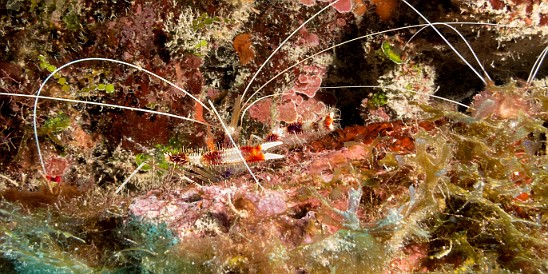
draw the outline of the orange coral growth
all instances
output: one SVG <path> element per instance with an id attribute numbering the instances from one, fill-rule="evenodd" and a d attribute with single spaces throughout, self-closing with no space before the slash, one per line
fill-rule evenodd
<path id="1" fill-rule="evenodd" d="M 233 46 L 235 50 L 236 50 L 239 56 L 240 62 L 241 65 L 245 65 L 252 61 L 255 57 L 255 54 L 252 48 L 251 34 L 247 33 L 245 33 L 237 35 L 233 41 Z"/>
<path id="2" fill-rule="evenodd" d="M 363 0 L 353 0 L 353 7 L 352 11 L 356 17 L 360 17 L 364 15 L 366 13 L 367 9 L 367 5 L 364 4 Z"/>
<path id="3" fill-rule="evenodd" d="M 313 150 L 318 151 L 333 149 L 337 150 L 342 148 L 342 144 L 349 141 L 358 142 L 368 145 L 374 143 L 376 140 L 380 142 L 374 146 L 380 151 L 390 151 L 398 153 L 409 153 L 415 150 L 415 144 L 412 135 L 420 130 L 432 131 L 442 124 L 446 123 L 446 120 L 442 119 L 434 122 L 426 121 L 417 122 L 414 124 L 408 125 L 402 121 L 397 121 L 381 123 L 372 123 L 366 126 L 351 126 L 335 131 L 334 133 L 316 141 L 312 141 L 309 145 Z"/>
<path id="4" fill-rule="evenodd" d="M 521 193 L 515 197 L 513 198 L 517 201 L 521 202 L 525 202 L 529 200 L 530 196 L 528 193 L 524 192 Z"/>
<path id="5" fill-rule="evenodd" d="M 210 125 L 207 125 L 206 130 L 206 144 L 209 150 L 215 150 L 216 148 L 215 141 L 211 129 Z M 204 123 L 207 124 L 207 121 L 204 119 L 203 114 L 203 105 L 198 102 L 195 102 L 194 107 L 195 112 L 194 113 L 194 119 L 197 119 L 196 120 Z"/>
<path id="6" fill-rule="evenodd" d="M 377 15 L 381 18 L 381 20 L 385 21 L 389 20 L 391 16 L 393 11 L 397 8 L 397 1 L 395 0 L 371 0 L 371 3 L 375 5 L 376 7 L 375 12 L 376 10 Z"/>

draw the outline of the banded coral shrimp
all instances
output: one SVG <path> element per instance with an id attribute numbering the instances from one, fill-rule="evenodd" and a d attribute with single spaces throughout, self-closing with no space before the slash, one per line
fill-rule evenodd
<path id="1" fill-rule="evenodd" d="M 131 213 L 153 220 L 164 217 L 177 220 L 168 224 L 183 239 L 193 238 L 181 244 L 180 251 L 170 252 L 167 256 L 181 256 L 198 265 L 220 271 L 257 270 L 263 267 L 278 270 L 329 270 L 364 267 L 368 264 L 370 270 L 387 270 L 387 264 L 401 264 L 397 257 L 415 251 L 429 270 L 444 268 L 426 264 L 436 264 L 435 259 L 461 268 L 486 266 L 482 245 L 492 245 L 494 241 L 513 239 L 503 233 L 493 235 L 492 241 L 480 239 L 491 229 L 515 222 L 531 225 L 530 223 L 502 213 L 482 198 L 483 190 L 482 184 L 495 188 L 495 193 L 507 197 L 516 192 L 512 185 L 494 184 L 508 178 L 499 174 L 501 167 L 508 167 L 507 161 L 487 161 L 486 158 L 503 155 L 502 159 L 510 159 L 513 152 L 493 155 L 486 147 L 490 137 L 463 133 L 490 129 L 490 133 L 510 133 L 488 118 L 476 123 L 468 121 L 457 113 L 425 109 L 426 114 L 450 117 L 460 123 L 436 126 L 432 135 L 421 132 L 411 135 L 416 141 L 416 155 L 406 155 L 384 151 L 385 157 L 372 157 L 370 151 L 376 150 L 363 142 L 367 134 L 358 135 L 350 139 L 347 147 L 332 151 L 320 151 L 309 153 L 303 150 L 286 154 L 287 161 L 280 169 L 267 173 L 274 179 L 265 195 L 260 195 L 241 187 L 247 183 L 237 176 L 225 187 L 221 184 L 174 192 L 164 191 L 137 197 L 132 202 Z M 117 258 L 122 258 L 124 253 L 137 252 L 133 256 L 142 258 L 143 268 L 150 270 L 161 266 L 145 265 L 146 261 L 155 260 L 153 254 L 167 254 L 156 247 L 139 251 L 140 244 L 127 244 L 116 250 Z M 528 169 L 522 167 L 511 181 L 523 188 L 539 186 L 544 174 L 534 164 Z M 469 226 L 470 237 L 453 237 L 450 230 L 429 225 L 429 220 L 453 224 L 459 228 Z M 492 216 L 499 213 L 501 223 L 488 219 L 480 232 L 475 234 L 473 213 L 479 212 Z M 373 240 L 363 224 L 378 221 L 383 230 Z M 392 135 L 374 131 L 373 142 L 392 141 Z M 334 173 L 333 179 L 324 181 L 311 178 L 312 168 L 320 177 Z M 525 160 L 538 163 L 539 159 L 535 152 L 524 154 Z M 87 242 L 93 239 L 89 230 L 76 236 Z M 415 122 L 408 121 L 392 132 L 400 133 Z M 213 257 L 199 253 L 200 245 L 206 246 Z M 299 185 L 311 185 L 316 192 L 311 195 Z M 479 154 L 469 157 L 465 152 L 469 145 Z M 241 126 L 256 129 L 258 125 L 246 120 Z M 453 257 L 459 252 L 466 255 L 461 264 Z M 230 108 L 218 107 L 226 118 Z M 535 211 L 538 205 L 534 202 L 526 209 Z M 262 96 L 270 96 L 276 92 L 265 90 Z M 78 68 L 82 74 L 94 74 L 83 68 Z M 394 209 L 392 214 L 383 215 L 386 209 Z M 274 67 L 286 59 L 281 58 L 274 62 Z M 352 229 L 343 224 L 353 220 Z M 138 242 L 134 234 L 127 241 Z M 454 147 L 448 150 L 444 143 L 451 143 Z M 344 208 L 347 202 L 348 211 L 330 209 Z M 315 195 L 324 198 L 319 205 Z M 521 133 L 508 135 L 513 138 L 520 137 Z M 135 143 L 146 143 L 136 137 Z M 246 115 L 233 115 L 239 120 Z M 516 206 L 514 202 L 507 202 L 507 206 Z M 449 166 L 456 159 L 459 165 Z M 97 114 L 97 109 L 89 109 L 91 113 Z M 397 122 L 381 124 L 395 126 Z M 335 143 L 342 146 L 340 137 Z M 103 88 L 112 83 L 110 78 Z M 132 118 L 134 129 L 138 124 Z M 407 189 L 416 194 L 407 195 Z M 472 164 L 459 164 L 465 160 Z M 228 191 L 232 199 L 225 198 Z M 383 37 L 393 43 L 398 41 Z M 398 229 L 402 224 L 408 229 Z M 229 104 L 218 98 L 221 104 Z M 376 158 L 378 164 L 369 159 Z M 466 250 L 470 245 L 474 251 Z M 150 88 L 149 84 L 140 89 Z M 414 184 L 416 189 L 407 187 Z M 346 74 L 338 74 L 341 79 Z M 345 111 L 360 112 L 355 109 Z M 457 156 L 451 158 L 450 152 Z M 120 119 L 121 115 L 112 117 Z M 358 187 L 356 191 L 349 190 Z"/>

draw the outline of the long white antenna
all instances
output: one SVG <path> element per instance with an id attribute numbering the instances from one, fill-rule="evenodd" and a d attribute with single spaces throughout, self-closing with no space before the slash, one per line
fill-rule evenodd
<path id="1" fill-rule="evenodd" d="M 282 42 L 268 57 L 259 68 L 253 76 L 246 87 L 240 98 L 241 98 L 242 102 L 245 95 L 251 86 L 258 75 L 266 65 L 281 48 L 286 44 L 288 40 L 296 34 L 299 30 L 316 17 L 324 11 L 339 1 L 340 0 L 336 0 L 331 3 L 325 7 L 323 8 L 311 17 L 309 18 L 297 28 L 288 36 Z"/>
<path id="2" fill-rule="evenodd" d="M 424 24 L 420 24 L 396 28 L 382 31 L 357 37 L 334 45 L 324 49 L 318 52 L 308 56 L 283 70 L 266 82 L 261 86 L 247 99 L 243 105 L 244 106 L 244 110 L 241 115 L 240 119 L 240 123 L 242 123 L 249 104 L 254 96 L 270 83 L 293 68 L 315 57 L 316 56 L 333 49 L 352 42 L 382 34 L 408 29 L 416 28 L 421 27 L 427 27 L 433 25 L 443 25 L 447 24 L 454 25 L 481 25 L 501 27 L 511 27 L 513 26 L 492 23 L 470 22 L 446 22 L 440 23 L 434 22 L 436 23 Z M 252 104 L 256 103 L 259 100 L 255 100 Z"/>
<path id="3" fill-rule="evenodd" d="M 440 22 L 438 23 L 434 23 L 431 25 L 435 25 L 439 24 L 447 27 L 453 30 L 464 42 L 472 54 L 478 64 L 487 78 L 492 82 L 492 80 L 479 59 L 477 55 L 470 44 L 462 34 L 456 28 L 445 22 Z M 425 26 L 417 31 L 406 43 L 404 47 L 405 48 L 410 41 L 423 30 L 427 28 L 429 26 Z M 474 68 L 469 64 L 468 64 L 471 69 L 474 70 Z"/>
<path id="4" fill-rule="evenodd" d="M 40 96 L 24 94 L 8 93 L 0 92 L 0 95 L 20 97 L 35 98 L 50 100 L 73 103 L 80 103 L 90 105 L 96 105 L 98 106 L 115 108 L 128 110 L 160 115 L 183 120 L 201 124 L 204 125 L 209 126 L 209 124 L 198 120 L 169 113 L 132 107 L 97 102 L 80 100 L 71 99 L 54 97 L 44 96 Z M 41 153 L 38 154 L 40 163 L 45 174 L 47 174 L 44 161 L 42 157 Z M 38 150 L 41 148 L 37 145 Z M 35 136 L 36 139 L 36 133 Z"/>
<path id="5" fill-rule="evenodd" d="M 96 105 L 98 106 L 115 108 L 141 112 L 160 115 L 183 120 L 191 122 L 197 123 L 208 126 L 212 126 L 205 122 L 186 117 L 173 114 L 165 112 L 151 110 L 138 108 L 119 105 L 90 101 L 72 99 L 55 97 L 43 96 L 39 96 L 26 94 L 8 93 L 0 92 L 0 95 L 19 97 L 35 98 L 38 97 L 41 99 L 51 100 L 64 102 L 75 103 L 80 103 L 90 105 Z"/>
<path id="6" fill-rule="evenodd" d="M 544 48 L 544 49 L 538 57 L 535 62 L 530 72 L 527 82 L 529 84 L 533 81 L 537 74 L 548 52 L 548 46 Z"/>
<path id="7" fill-rule="evenodd" d="M 128 176 L 120 186 L 116 189 L 115 194 L 118 194 L 133 177 L 134 176 L 136 175 L 138 171 L 142 169 L 146 164 L 146 162 L 143 162 Z"/>
<path id="8" fill-rule="evenodd" d="M 58 72 L 64 68 L 73 65 L 77 63 L 88 61 L 104 61 L 116 63 L 128 66 L 137 69 L 157 78 L 164 82 L 181 91 L 185 94 L 189 96 L 209 111 L 211 110 L 204 104 L 194 96 L 178 86 L 162 77 L 156 74 L 138 66 L 122 61 L 106 58 L 83 58 L 66 63 L 49 74 L 39 88 L 36 94 L 35 99 L 33 110 L 33 127 L 35 140 L 38 154 L 42 168 L 44 174 L 47 174 L 41 151 L 40 144 L 38 136 L 37 123 L 37 113 L 38 101 L 41 97 L 40 95 L 44 87 L 49 80 Z"/>
<path id="9" fill-rule="evenodd" d="M 404 88 L 400 88 L 392 86 L 387 86 L 365 85 L 349 85 L 347 86 L 335 86 L 323 87 L 322 85 L 321 89 L 332 89 L 353 88 L 373 88 L 384 89 L 388 89 L 406 92 L 409 92 L 434 98 L 446 101 L 464 107 L 468 109 L 470 107 L 466 105 L 456 101 L 432 94 L 427 94 L 423 93 L 413 90 L 409 90 Z"/>
<path id="10" fill-rule="evenodd" d="M 401 0 L 419 15 L 422 19 L 426 21 L 428 25 L 430 25 L 435 31 L 444 41 L 459 57 L 466 64 L 470 67 L 475 74 L 479 77 L 482 82 L 487 85 L 487 81 L 483 78 L 481 74 L 474 69 L 471 65 L 454 47 L 432 23 L 421 13 L 414 7 L 405 0 Z"/>

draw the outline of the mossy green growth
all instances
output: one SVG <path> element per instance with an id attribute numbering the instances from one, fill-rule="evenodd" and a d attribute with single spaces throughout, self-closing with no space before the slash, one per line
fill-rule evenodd
<path id="1" fill-rule="evenodd" d="M 67 83 L 66 78 L 62 77 L 61 76 L 58 80 L 58 83 L 62 85 L 66 85 Z"/>
<path id="2" fill-rule="evenodd" d="M 113 84 L 107 84 L 105 87 L 105 92 L 109 94 L 111 94 L 115 92 L 115 89 Z"/>
<path id="3" fill-rule="evenodd" d="M 58 68 L 47 61 L 45 56 L 41 55 L 38 56 L 38 57 L 40 61 L 39 67 L 46 70 L 51 73 L 55 71 Z M 65 77 L 63 77 L 59 74 L 57 73 L 53 75 L 53 76 L 61 86 L 61 89 L 65 92 L 66 92 L 70 91 L 70 87 L 68 84 L 68 82 Z"/>
<path id="4" fill-rule="evenodd" d="M 145 163 L 141 168 L 142 171 L 148 171 L 152 169 L 151 165 L 147 163 L 152 159 L 152 156 L 148 154 L 144 153 L 140 153 L 135 156 L 135 163 L 139 166 L 144 163 Z"/>
<path id="5" fill-rule="evenodd" d="M 447 172 L 449 162 L 452 156 L 451 147 L 446 139 L 442 136 L 432 136 L 423 131 L 415 136 L 416 155 L 414 160 L 424 173 L 426 176 L 425 180 L 426 188 L 432 190 L 435 188 L 439 180 L 444 179 Z"/>
<path id="6" fill-rule="evenodd" d="M 216 23 L 220 23 L 222 20 L 218 17 L 214 16 L 214 17 L 209 16 L 209 14 L 205 13 L 201 13 L 200 16 L 192 21 L 192 26 L 195 31 L 203 29 L 211 25 Z"/>
<path id="7" fill-rule="evenodd" d="M 544 262 L 539 252 L 548 247 L 548 243 L 543 239 L 543 233 L 539 230 L 540 224 L 514 216 L 501 207 L 500 202 L 494 202 L 481 196 L 481 190 L 478 186 L 475 191 L 468 191 L 449 182 L 446 189 L 450 195 L 447 200 L 447 208 L 441 217 L 440 224 L 432 232 L 437 238 L 446 239 L 441 247 L 437 242 L 432 244 L 441 250 L 446 249 L 452 249 L 443 256 L 434 256 L 429 259 L 439 265 L 464 258 L 472 263 L 468 265 L 464 264 L 459 266 L 472 272 L 476 272 L 488 268 L 521 269 L 526 272 L 536 269 L 541 269 Z"/>
<path id="8" fill-rule="evenodd" d="M 375 109 L 383 106 L 387 104 L 388 100 L 388 99 L 385 92 L 381 91 L 373 94 L 371 98 L 368 102 L 368 106 L 371 108 Z"/>
<path id="9" fill-rule="evenodd" d="M 43 0 L 30 0 L 30 11 L 32 12 L 36 11 L 35 10 L 39 5 L 42 1 Z"/>
<path id="10" fill-rule="evenodd" d="M 195 49 L 198 50 L 202 48 L 208 47 L 207 46 L 208 44 L 206 40 L 201 40 L 198 42 L 199 43 L 195 45 Z"/>
<path id="11" fill-rule="evenodd" d="M 159 168 L 158 173 L 170 169 L 174 165 L 167 161 L 165 155 L 172 154 L 177 154 L 182 152 L 183 150 L 178 142 L 174 140 L 170 140 L 168 144 L 164 145 L 160 144 L 156 145 L 153 153 L 141 153 L 136 155 L 135 160 L 136 164 L 139 166 L 144 163 L 146 164 L 140 169 L 143 171 L 150 171 L 155 167 Z"/>
<path id="12" fill-rule="evenodd" d="M 447 112 L 444 116 L 457 121 L 450 129 L 445 126 L 438 128 L 435 136 L 421 131 L 415 137 L 416 155 L 407 157 L 424 177 L 418 187 L 418 200 L 407 220 L 419 224 L 428 223 L 431 252 L 426 264 L 438 266 L 431 271 L 457 270 L 463 272 L 480 272 L 484 269 L 499 269 L 530 272 L 544 267 L 544 256 L 540 255 L 548 246 L 539 217 L 548 195 L 545 186 L 547 181 L 546 156 L 539 148 L 535 149 L 535 143 L 539 143 L 547 130 L 542 126 L 543 121 L 527 116 L 518 116 L 511 119 L 499 119 L 487 118 L 475 119 L 464 115 Z M 430 113 L 436 112 L 426 109 Z"/>
<path id="13" fill-rule="evenodd" d="M 40 135 L 49 137 L 48 138 L 59 147 L 64 147 L 63 143 L 56 135 L 69 127 L 71 123 L 70 117 L 66 114 L 61 112 L 57 115 L 46 120 L 46 121 L 42 127 L 40 127 L 38 131 Z"/>
<path id="14" fill-rule="evenodd" d="M 397 64 L 402 64 L 403 62 L 400 55 L 392 46 L 389 42 L 385 41 L 382 44 L 381 49 L 385 56 L 393 62 Z"/>
<path id="15" fill-rule="evenodd" d="M 41 55 L 38 56 L 38 57 L 40 61 L 40 65 L 39 65 L 41 69 L 45 69 L 50 72 L 54 72 L 57 68 L 57 67 L 51 64 L 47 61 L 45 56 Z M 56 75 L 58 74 L 54 75 L 54 76 L 56 79 L 60 77 L 60 75 Z"/>
<path id="16" fill-rule="evenodd" d="M 215 24 L 219 24 L 223 22 L 222 18 L 215 16 L 211 16 L 205 12 L 202 13 L 196 18 L 192 21 L 191 26 L 194 32 L 203 32 L 214 26 Z M 203 50 L 208 48 L 209 44 L 206 39 L 198 39 L 195 43 L 192 49 L 190 49 L 190 53 L 200 57 L 204 56 Z"/>
<path id="17" fill-rule="evenodd" d="M 71 120 L 69 116 L 67 114 L 63 113 L 59 113 L 59 114 L 46 120 L 46 121 L 43 126 L 42 129 L 46 134 L 55 134 L 60 132 L 64 130 L 70 126 Z"/>
<path id="18" fill-rule="evenodd" d="M 80 26 L 79 17 L 76 11 L 72 10 L 63 16 L 63 21 L 65 24 L 67 29 L 71 31 L 76 31 L 80 29 Z"/>
<path id="19" fill-rule="evenodd" d="M 104 91 L 108 94 L 111 94 L 115 92 L 115 88 L 113 84 L 98 84 L 96 87 L 96 89 L 100 91 Z"/>

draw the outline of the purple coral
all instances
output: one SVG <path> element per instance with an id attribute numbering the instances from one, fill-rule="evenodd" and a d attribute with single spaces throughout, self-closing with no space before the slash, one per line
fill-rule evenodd
<path id="1" fill-rule="evenodd" d="M 320 40 L 319 37 L 316 33 L 312 33 L 308 31 L 306 27 L 304 27 L 299 30 L 299 35 L 300 33 L 301 37 L 299 40 L 302 44 L 312 47 L 315 47 L 319 45 L 320 44 Z"/>
<path id="2" fill-rule="evenodd" d="M 305 99 L 300 94 L 290 93 L 283 96 L 280 102 L 276 105 L 275 113 L 277 114 L 274 117 L 277 122 L 283 122 L 288 123 L 308 121 L 316 121 L 327 115 L 328 107 L 322 102 L 314 98 L 309 98 Z M 271 109 L 273 101 L 270 97 L 255 104 L 248 110 L 251 118 L 266 125 L 271 125 L 272 117 Z"/>
<path id="3" fill-rule="evenodd" d="M 322 80 L 326 72 L 325 68 L 317 65 L 312 65 L 310 66 L 304 66 L 304 67 L 301 73 L 298 77 L 293 88 L 290 92 L 295 92 L 307 95 L 309 97 L 314 97 L 317 92 L 321 86 Z"/>
<path id="4" fill-rule="evenodd" d="M 278 122 L 283 122 L 290 123 L 300 121 L 315 121 L 326 115 L 327 109 L 326 105 L 322 102 L 314 98 L 321 86 L 322 80 L 326 72 L 326 68 L 318 65 L 311 65 L 309 66 L 304 66 L 293 87 L 285 93 L 277 104 L 275 111 L 276 116 L 275 119 Z M 258 102 L 249 109 L 249 113 L 251 118 L 266 125 L 271 125 L 271 112 L 273 101 L 270 97 Z"/>

